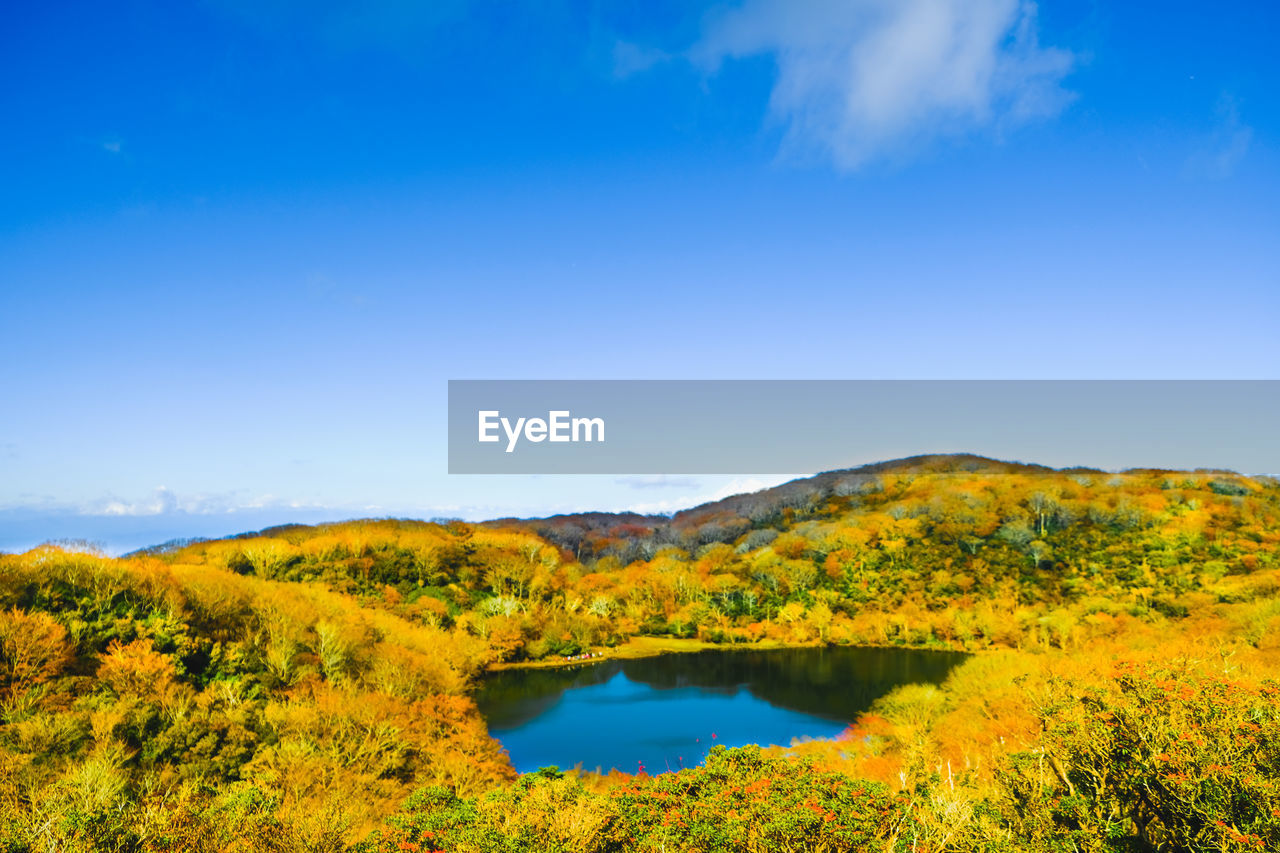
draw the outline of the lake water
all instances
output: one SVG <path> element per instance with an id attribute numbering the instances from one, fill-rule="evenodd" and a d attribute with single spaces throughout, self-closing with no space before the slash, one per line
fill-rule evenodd
<path id="1" fill-rule="evenodd" d="M 517 771 L 528 772 L 546 766 L 608 770 L 660 772 L 698 765 L 712 746 L 787 745 L 795 738 L 833 738 L 881 696 L 903 683 L 940 683 L 965 654 L 902 649 L 833 647 L 769 650 L 718 650 L 673 654 L 628 661 L 604 661 L 561 668 L 507 670 L 487 675 L 475 698 L 492 734 L 505 746 Z"/>

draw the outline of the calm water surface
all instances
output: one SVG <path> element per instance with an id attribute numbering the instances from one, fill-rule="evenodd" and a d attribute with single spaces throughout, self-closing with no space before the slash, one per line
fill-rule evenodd
<path id="1" fill-rule="evenodd" d="M 837 647 L 771 650 L 720 650 L 674 654 L 629 661 L 605 661 L 555 669 L 502 671 L 487 676 L 476 697 L 491 733 L 506 747 L 517 771 L 528 772 L 548 765 L 634 772 L 641 766 L 650 774 L 699 764 L 713 745 L 788 744 L 795 738 L 835 737 L 877 698 L 906 683 L 940 683 L 965 654 L 899 649 Z"/>

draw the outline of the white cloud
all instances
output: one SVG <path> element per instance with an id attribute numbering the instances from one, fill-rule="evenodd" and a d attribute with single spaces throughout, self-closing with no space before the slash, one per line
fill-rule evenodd
<path id="1" fill-rule="evenodd" d="M 698 480 L 692 477 L 675 477 L 667 475 L 647 475 L 645 476 L 629 476 L 619 478 L 614 482 L 632 489 L 641 490 L 671 488 L 682 488 L 686 489 L 697 488 L 700 484 Z"/>
<path id="2" fill-rule="evenodd" d="M 148 497 L 132 500 L 110 495 L 101 499 L 75 505 L 47 501 L 39 508 L 47 512 L 95 517 L 136 518 L 174 516 L 221 516 L 300 513 L 305 514 L 326 514 L 336 518 L 382 517 L 388 515 L 400 517 L 435 517 L 455 514 L 465 510 L 469 517 L 482 518 L 477 509 L 455 505 L 388 506 L 368 502 L 326 503 L 308 500 L 284 498 L 268 493 L 254 495 L 244 490 L 220 493 L 178 494 L 160 485 Z M 24 506 L 34 509 L 29 500 Z"/>
<path id="3" fill-rule="evenodd" d="M 86 508 L 86 514 L 92 514 L 112 516 L 125 516 L 158 515 L 174 511 L 178 506 L 178 501 L 175 495 L 164 486 L 157 488 L 150 498 L 139 501 L 129 501 L 112 498 Z"/>
<path id="4" fill-rule="evenodd" d="M 1185 171 L 1191 175 L 1213 178 L 1229 178 L 1249 151 L 1254 129 L 1241 121 L 1237 99 L 1225 93 L 1219 98 L 1216 108 L 1217 122 L 1213 131 L 1196 152 L 1189 157 L 1185 165 Z"/>
<path id="5" fill-rule="evenodd" d="M 690 50 L 691 60 L 714 72 L 725 59 L 771 54 L 777 63 L 777 78 L 770 100 L 770 113 L 786 127 L 784 150 L 791 154 L 818 154 L 830 158 L 838 168 L 852 170 L 874 160 L 900 157 L 940 137 L 952 137 L 981 129 L 1000 130 L 1035 118 L 1056 115 L 1074 96 L 1061 86 L 1075 59 L 1069 51 L 1039 46 L 1036 30 L 1036 4 L 1027 0 L 750 0 L 710 18 L 701 41 Z"/>
<path id="6" fill-rule="evenodd" d="M 771 476 L 736 478 L 714 490 L 702 493 L 689 493 L 661 501 L 640 503 L 626 507 L 622 510 L 646 514 L 666 514 L 720 500 L 735 495 L 754 492 L 784 483 L 805 475 L 778 475 Z"/>
<path id="7" fill-rule="evenodd" d="M 266 509 L 317 509 L 316 505 L 295 501 L 280 500 L 271 495 L 247 496 L 242 493 L 179 495 L 161 485 L 148 497 L 137 500 L 130 500 L 112 496 L 78 507 L 80 515 L 128 517 L 159 516 L 181 513 L 192 515 L 215 515 Z"/>

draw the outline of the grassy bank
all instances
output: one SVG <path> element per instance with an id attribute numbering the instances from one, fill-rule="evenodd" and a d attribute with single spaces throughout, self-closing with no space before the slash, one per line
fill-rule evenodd
<path id="1" fill-rule="evenodd" d="M 735 644 L 715 643 L 693 638 L 681 638 L 646 636 L 633 636 L 616 646 L 593 649 L 589 658 L 546 658 L 534 661 L 496 662 L 487 667 L 490 672 L 511 669 L 538 669 L 577 665 L 608 660 L 632 660 L 663 655 L 715 650 L 747 649 L 762 650 L 793 648 L 813 648 L 824 644 L 816 642 L 786 642 L 764 639 L 749 644 L 739 643 Z"/>

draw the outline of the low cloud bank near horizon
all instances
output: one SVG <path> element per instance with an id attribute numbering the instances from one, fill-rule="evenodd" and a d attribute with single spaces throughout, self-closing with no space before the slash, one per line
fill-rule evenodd
<path id="1" fill-rule="evenodd" d="M 633 512 L 649 515 L 664 515 L 734 495 L 766 488 L 796 478 L 790 476 L 733 478 L 718 487 L 715 482 L 705 483 L 693 478 L 645 479 L 646 486 L 613 481 L 627 491 L 654 488 L 678 492 L 659 501 L 633 501 L 625 494 L 594 502 L 403 506 L 363 504 L 327 505 L 278 499 L 271 496 L 247 497 L 243 495 L 184 495 L 160 486 L 149 496 L 136 499 L 109 496 L 79 505 L 47 501 L 21 506 L 0 507 L 0 553 L 19 553 L 50 542 L 81 542 L 114 556 L 176 540 L 225 537 L 286 524 L 317 524 L 367 518 L 403 518 L 429 521 L 451 519 L 478 522 L 503 518 L 533 518 L 582 512 Z"/>

